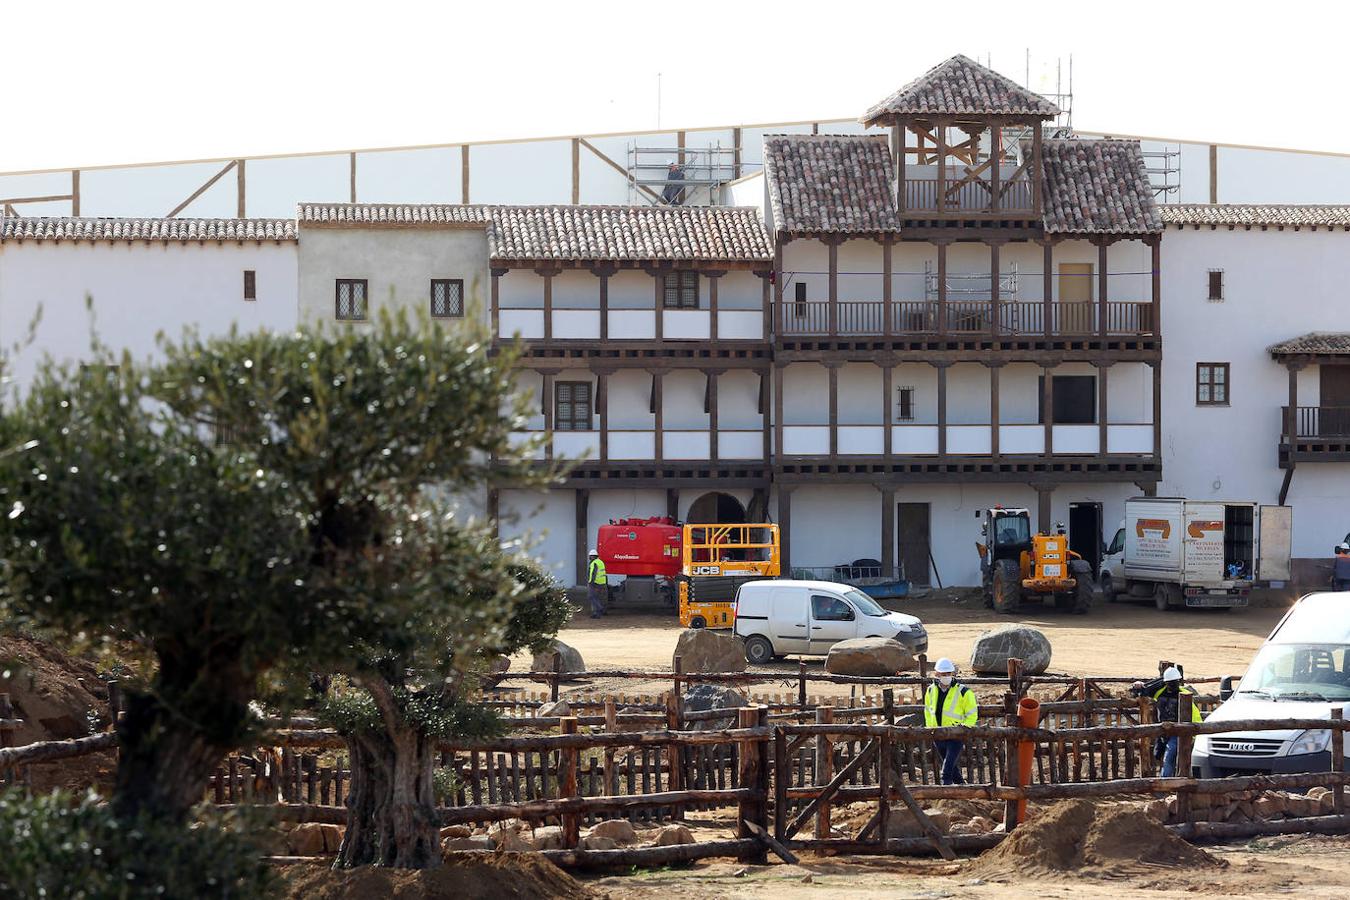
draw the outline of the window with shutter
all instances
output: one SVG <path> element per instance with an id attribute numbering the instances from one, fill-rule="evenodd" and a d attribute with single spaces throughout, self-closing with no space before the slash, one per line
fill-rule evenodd
<path id="1" fill-rule="evenodd" d="M 335 317 L 339 320 L 358 321 L 367 319 L 367 279 L 337 279 L 336 284 L 335 309 Z"/>
<path id="2" fill-rule="evenodd" d="M 592 427 L 592 385 L 588 382 L 555 382 L 555 404 L 554 427 L 555 431 L 590 431 Z"/>
<path id="3" fill-rule="evenodd" d="M 899 413 L 898 417 L 900 421 L 912 421 L 915 416 L 914 406 L 915 388 L 911 386 L 899 387 Z"/>
<path id="4" fill-rule="evenodd" d="M 244 270 L 243 277 L 243 300 L 250 301 L 256 300 L 256 270 Z"/>
<path id="5" fill-rule="evenodd" d="M 799 318 L 804 318 L 807 314 L 807 285 L 803 282 L 796 282 L 794 285 L 795 296 L 794 297 L 794 315 Z"/>
<path id="6" fill-rule="evenodd" d="M 1223 282 L 1224 271 L 1220 269 L 1211 269 L 1208 273 L 1208 300 L 1211 302 L 1220 302 L 1224 301 Z"/>
<path id="7" fill-rule="evenodd" d="M 665 309 L 699 309 L 699 294 L 698 273 L 691 271 L 675 271 L 665 274 L 664 279 L 663 304 Z"/>
<path id="8" fill-rule="evenodd" d="M 464 311 L 463 281 L 458 279 L 432 279 L 430 290 L 430 315 L 434 318 L 454 318 L 463 317 Z"/>
<path id="9" fill-rule="evenodd" d="M 1223 406 L 1229 404 L 1229 385 L 1230 363 L 1202 362 L 1196 365 L 1196 405 Z"/>

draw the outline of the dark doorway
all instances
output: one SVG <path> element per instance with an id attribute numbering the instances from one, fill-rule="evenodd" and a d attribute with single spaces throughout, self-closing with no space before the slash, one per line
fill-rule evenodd
<path id="1" fill-rule="evenodd" d="M 1094 576 L 1099 572 L 1102 552 L 1102 504 L 1095 502 L 1075 502 L 1069 504 L 1069 518 L 1068 527 L 1069 549 L 1078 554 L 1091 565 Z"/>
<path id="2" fill-rule="evenodd" d="M 744 506 L 734 497 L 726 493 L 715 492 L 702 495 L 691 506 L 686 518 L 688 523 L 707 524 L 743 523 L 747 521 Z"/>
<path id="3" fill-rule="evenodd" d="M 1319 368 L 1320 393 L 1319 402 L 1320 409 L 1318 418 L 1320 435 L 1325 436 L 1340 437 L 1350 435 L 1350 365 L 1333 365 L 1321 364 Z"/>
<path id="4" fill-rule="evenodd" d="M 1096 424 L 1097 382 L 1094 375 L 1054 375 L 1052 385 L 1053 424 Z M 1038 421 L 1044 423 L 1044 376 L 1039 376 L 1040 391 L 1038 403 Z"/>
<path id="5" fill-rule="evenodd" d="M 897 524 L 898 558 L 903 568 L 904 577 L 917 586 L 930 586 L 930 505 L 926 503 L 897 503 Z"/>

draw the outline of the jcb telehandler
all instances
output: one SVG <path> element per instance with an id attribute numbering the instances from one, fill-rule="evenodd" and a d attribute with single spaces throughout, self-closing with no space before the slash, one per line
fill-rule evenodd
<path id="1" fill-rule="evenodd" d="M 1013 613 L 1018 611 L 1024 599 L 1052 598 L 1057 609 L 1086 613 L 1091 603 L 1091 565 L 1077 554 L 1070 551 L 1062 527 L 1056 534 L 1032 533 L 1028 509 L 996 507 L 976 512 L 977 518 L 982 518 L 982 541 L 976 544 L 981 560 L 982 582 L 987 606 L 1000 612 Z"/>

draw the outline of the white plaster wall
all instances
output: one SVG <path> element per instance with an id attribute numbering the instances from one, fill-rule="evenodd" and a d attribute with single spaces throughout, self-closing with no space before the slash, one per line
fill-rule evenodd
<path id="1" fill-rule="evenodd" d="M 1271 344 L 1317 330 L 1343 330 L 1345 287 L 1350 281 L 1350 234 L 1340 231 L 1168 230 L 1163 241 L 1163 332 L 1165 344 L 1163 371 L 1163 481 L 1159 491 L 1200 499 L 1230 498 L 1275 503 L 1284 475 L 1277 462 L 1281 409 L 1289 401 L 1287 368 L 1271 360 L 1266 348 Z M 1350 465 L 1337 463 L 1300 463 L 1294 474 L 1288 501 L 1293 507 L 1293 552 L 1296 557 L 1324 557 L 1350 527 Z M 1195 404 L 1195 364 L 1201 361 L 1230 363 L 1230 406 L 1201 408 Z M 1225 301 L 1207 303 L 1205 285 L 1210 268 L 1224 269 Z M 1309 367 L 1299 378 L 1299 405 L 1315 405 L 1317 370 Z"/>
<path id="2" fill-rule="evenodd" d="M 545 492 L 510 490 L 502 490 L 499 495 L 499 534 L 503 540 L 521 540 L 528 552 L 542 567 L 568 586 L 584 581 L 576 570 L 575 551 L 575 491 L 558 489 Z"/>
<path id="3" fill-rule="evenodd" d="M 884 415 L 883 380 L 881 367 L 866 363 L 848 363 L 838 369 L 837 384 L 839 395 L 838 408 L 839 424 L 844 425 L 865 425 L 882 424 Z M 828 423 L 828 404 L 825 411 Z M 826 372 L 828 386 L 828 370 Z"/>
<path id="4" fill-rule="evenodd" d="M 368 327 L 378 320 L 381 311 L 429 312 L 430 281 L 434 278 L 463 279 L 467 312 L 463 320 L 445 319 L 440 322 L 448 328 L 466 322 L 486 323 L 490 288 L 486 233 L 482 228 L 444 229 L 381 229 L 305 228 L 300 241 L 300 320 L 305 323 L 349 327 Z M 368 279 L 368 319 L 361 323 L 336 321 L 334 303 L 335 279 Z"/>
<path id="5" fill-rule="evenodd" d="M 762 279 L 752 271 L 742 270 L 732 270 L 720 278 L 718 298 L 719 310 L 763 310 L 763 294 Z"/>
<path id="6" fill-rule="evenodd" d="M 763 417 L 759 411 L 760 374 L 744 370 L 729 370 L 718 377 L 718 401 L 719 429 L 763 429 Z"/>
<path id="7" fill-rule="evenodd" d="M 810 363 L 802 363 L 783 367 L 783 386 L 784 398 L 783 409 L 785 425 L 829 425 L 829 387 L 827 370 L 822 366 Z"/>
<path id="8" fill-rule="evenodd" d="M 947 421 L 949 425 L 986 425 L 990 424 L 991 394 L 989 368 L 977 363 L 961 363 L 949 367 L 947 377 Z M 1000 381 L 1000 393 L 1004 389 Z"/>
<path id="9" fill-rule="evenodd" d="M 665 374 L 662 380 L 663 428 L 667 430 L 707 430 L 709 422 L 708 414 L 704 412 L 704 399 L 707 382 L 702 371 L 672 370 Z"/>
<path id="10" fill-rule="evenodd" d="M 552 302 L 554 309 L 599 309 L 599 278 L 587 270 L 568 269 L 561 272 L 552 278 Z"/>
<path id="11" fill-rule="evenodd" d="M 542 309 L 543 305 L 544 279 L 531 270 L 513 269 L 498 277 L 498 300 L 500 309 Z"/>
<path id="12" fill-rule="evenodd" d="M 33 343 L 9 355 L 5 371 L 18 389 L 26 388 L 44 354 L 62 362 L 89 359 L 92 333 L 114 352 L 128 351 L 141 360 L 155 356 L 158 332 L 177 340 L 189 326 L 204 337 L 224 335 L 234 326 L 242 332 L 294 330 L 297 323 L 297 252 L 295 243 L 75 243 L 44 242 L 0 243 L 0 344 L 8 352 L 25 339 L 30 325 L 41 310 L 41 319 Z M 243 271 L 256 271 L 257 301 L 243 300 Z M 92 303 L 92 322 L 85 300 Z"/>
<path id="13" fill-rule="evenodd" d="M 644 371 L 620 370 L 607 380 L 608 423 L 611 429 L 635 429 L 650 430 L 654 428 L 654 415 L 650 410 L 651 374 Z"/>

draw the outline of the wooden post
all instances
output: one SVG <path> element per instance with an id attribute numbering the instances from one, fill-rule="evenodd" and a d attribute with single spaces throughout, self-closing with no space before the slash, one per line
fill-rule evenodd
<path id="1" fill-rule="evenodd" d="M 1032 161 L 1029 174 L 1031 181 L 1034 217 L 1041 218 L 1043 211 L 1043 200 L 1042 179 L 1043 167 L 1042 160 L 1043 154 L 1042 123 L 1038 121 L 1034 124 L 1033 129 Z"/>
<path id="2" fill-rule="evenodd" d="M 778 513 L 780 533 L 780 567 L 783 573 L 790 576 L 791 570 L 791 495 L 794 485 L 778 483 Z"/>
<path id="3" fill-rule="evenodd" d="M 667 753 L 669 769 L 669 779 L 668 790 L 673 792 L 684 790 L 684 755 L 681 747 L 676 743 L 667 744 Z M 679 680 L 677 676 L 675 690 L 666 696 L 666 728 L 670 731 L 681 731 L 681 702 L 679 690 Z M 671 819 L 682 820 L 686 817 L 684 804 L 676 804 L 671 807 Z M 676 658 L 677 667 L 679 662 L 679 657 Z"/>
<path id="4" fill-rule="evenodd" d="M 490 289 L 490 307 L 491 339 L 495 341 L 500 338 L 500 288 L 499 283 L 501 275 L 506 273 L 504 269 L 492 268 L 491 272 Z"/>
<path id="5" fill-rule="evenodd" d="M 894 688 L 884 688 L 882 693 L 883 703 L 883 715 L 885 724 L 889 726 L 895 725 L 895 713 Z"/>
<path id="6" fill-rule="evenodd" d="M 918 657 L 919 670 L 919 679 L 925 679 L 928 677 L 928 659 L 925 653 L 920 653 Z"/>
<path id="7" fill-rule="evenodd" d="M 618 790 L 616 765 L 616 756 L 615 749 L 611 746 L 607 746 L 604 752 L 604 792 L 606 796 L 615 796 Z M 605 732 L 611 734 L 619 732 L 617 721 L 617 702 L 611 697 L 604 700 Z"/>
<path id="8" fill-rule="evenodd" d="M 107 681 L 107 691 L 110 722 L 115 727 L 123 707 L 122 696 L 122 688 L 120 682 L 116 679 L 111 679 Z"/>
<path id="9" fill-rule="evenodd" d="M 1162 393 L 1161 360 L 1151 362 L 1152 400 L 1153 454 L 1155 459 L 1161 460 L 1162 431 Z"/>
<path id="10" fill-rule="evenodd" d="M 573 798 L 578 796 L 578 769 L 579 751 L 575 748 L 566 747 L 559 750 L 559 799 Z M 568 849 L 576 848 L 580 835 L 580 814 L 564 812 L 561 817 L 563 848 Z M 578 723 L 576 716 L 566 716 L 561 718 L 559 725 L 559 733 L 563 735 L 577 734 Z"/>
<path id="11" fill-rule="evenodd" d="M 707 272 L 709 305 L 709 341 L 715 344 L 719 340 L 718 323 L 719 310 L 718 289 L 721 272 Z"/>
<path id="12" fill-rule="evenodd" d="M 708 405 L 709 443 L 709 461 L 716 463 L 720 457 L 719 432 L 719 398 L 718 394 L 720 370 L 714 369 L 705 370 L 705 376 L 707 380 Z"/>
<path id="13" fill-rule="evenodd" d="M 799 711 L 804 713 L 807 709 L 807 695 L 806 664 L 804 660 L 799 657 L 798 666 L 798 698 L 797 703 Z"/>
<path id="14" fill-rule="evenodd" d="M 664 459 L 664 440 L 663 387 L 663 371 L 656 370 L 652 372 L 652 383 L 654 414 L 654 459 L 659 462 Z"/>
<path id="15" fill-rule="evenodd" d="M 838 298 L 838 252 L 839 242 L 831 238 L 828 243 L 828 332 L 831 337 L 839 335 Z"/>
<path id="16" fill-rule="evenodd" d="M 882 312 L 883 330 L 883 335 L 889 339 L 893 330 L 893 273 L 893 241 L 888 237 L 882 239 L 882 257 L 883 261 L 882 288 L 882 298 L 883 308 Z"/>
<path id="17" fill-rule="evenodd" d="M 574 493 L 574 523 L 575 527 L 574 540 L 574 548 L 577 573 L 581 584 L 589 584 L 589 557 L 588 534 L 589 498 L 589 489 L 576 489 Z"/>
<path id="18" fill-rule="evenodd" d="M 1156 763 L 1152 750 L 1152 741 L 1147 738 L 1141 738 L 1138 750 L 1141 762 L 1141 772 L 1146 777 L 1154 777 L 1157 770 Z M 1138 716 L 1140 725 L 1151 724 L 1153 710 L 1152 705 L 1148 698 L 1141 696 L 1138 700 Z"/>
<path id="19" fill-rule="evenodd" d="M 1341 727 L 1343 720 L 1343 710 L 1339 708 L 1332 708 L 1330 716 L 1332 726 L 1331 739 L 1331 769 L 1333 773 L 1339 774 L 1345 772 L 1344 759 L 1345 746 L 1344 737 L 1344 732 Z M 1344 815 L 1345 809 L 1344 786 L 1338 782 L 1332 786 L 1333 800 L 1333 810 L 1335 815 Z"/>
<path id="20" fill-rule="evenodd" d="M 1053 295 L 1054 282 L 1053 277 L 1053 254 L 1052 243 L 1048 240 L 1043 243 L 1043 298 L 1042 302 L 1043 328 L 1044 337 L 1048 339 L 1055 333 Z"/>
<path id="21" fill-rule="evenodd" d="M 1109 297 L 1108 282 L 1108 243 L 1105 239 L 1098 242 L 1098 335 L 1100 340 L 1105 340 L 1108 333 L 1108 301 Z"/>
<path id="22" fill-rule="evenodd" d="M 839 408 L 838 385 L 838 364 L 833 362 L 826 362 L 826 366 L 828 374 L 828 411 L 829 433 L 828 442 L 829 454 L 832 458 L 838 456 L 839 451 L 838 442 Z"/>
<path id="23" fill-rule="evenodd" d="M 1000 181 L 1001 177 L 1000 166 L 1002 154 L 1001 131 L 1001 126 L 996 123 L 991 126 L 990 195 L 990 212 L 998 212 L 1000 204 Z"/>
<path id="24" fill-rule="evenodd" d="M 1191 775 L 1191 761 L 1194 736 L 1189 731 L 1178 735 L 1175 776 L 1189 779 Z M 1187 791 L 1179 791 L 1177 797 L 1177 816 L 1180 823 L 1187 824 L 1191 819 L 1191 793 Z M 1178 722 L 1190 723 L 1192 719 L 1192 694 L 1181 693 L 1178 698 Z"/>
<path id="25" fill-rule="evenodd" d="M 996 337 L 1000 335 L 1000 251 L 1000 243 L 992 240 L 989 244 L 990 256 L 991 283 L 990 294 L 990 335 Z"/>
<path id="26" fill-rule="evenodd" d="M 552 340 L 553 324 L 552 285 L 554 276 L 552 270 L 540 273 L 543 278 L 543 340 L 547 342 Z"/>
<path id="27" fill-rule="evenodd" d="M 555 703 L 559 698 L 559 689 L 561 677 L 562 665 L 562 658 L 560 653 L 555 651 L 552 656 L 552 672 L 550 680 L 550 700 Z"/>
<path id="28" fill-rule="evenodd" d="M 786 827 L 788 822 L 789 808 L 787 794 L 791 773 L 791 766 L 787 750 L 787 739 L 782 727 L 774 728 L 774 837 L 781 842 L 786 839 Z"/>
<path id="29" fill-rule="evenodd" d="M 948 330 L 947 307 L 948 296 L 947 283 L 947 241 L 937 242 L 937 278 L 938 298 L 937 323 L 939 335 L 945 338 Z"/>
<path id="30" fill-rule="evenodd" d="M 245 218 L 247 215 L 246 208 L 246 174 L 245 169 L 246 161 L 241 158 L 236 163 L 237 209 L 236 214 L 237 218 Z"/>
<path id="31" fill-rule="evenodd" d="M 14 712 L 9 693 L 0 693 L 0 719 L 14 719 Z M 0 770 L 0 784 L 15 784 L 21 781 L 19 766 L 8 770 Z M 12 726 L 6 725 L 0 725 L 0 748 L 8 748 L 13 746 Z"/>
<path id="32" fill-rule="evenodd" d="M 682 655 L 675 655 L 673 658 L 673 696 L 678 700 L 682 700 L 682 686 L 683 682 L 682 675 Z"/>
<path id="33" fill-rule="evenodd" d="M 892 578 L 895 567 L 896 538 L 895 533 L 895 517 L 896 513 L 895 490 L 891 483 L 880 488 L 881 496 L 881 548 L 882 578 Z"/>
<path id="34" fill-rule="evenodd" d="M 879 757 L 877 765 L 877 775 L 879 799 L 877 841 L 884 846 L 887 837 L 890 814 L 890 802 L 893 754 L 891 732 L 882 732 L 879 738 Z"/>
<path id="35" fill-rule="evenodd" d="M 1287 364 L 1288 376 L 1288 404 L 1286 428 L 1286 434 L 1287 442 L 1292 446 L 1298 439 L 1298 379 L 1299 367 L 1291 364 Z M 1155 407 L 1154 418 L 1157 422 L 1158 415 Z"/>
<path id="36" fill-rule="evenodd" d="M 907 205 L 907 186 L 906 159 L 907 153 L 908 127 L 903 121 L 893 126 L 892 137 L 892 150 L 896 169 L 897 183 L 895 207 L 903 220 Z"/>
<path id="37" fill-rule="evenodd" d="M 553 459 L 553 409 L 554 405 L 553 386 L 554 373 L 550 371 L 541 373 L 542 377 L 542 394 L 541 401 L 544 423 L 544 429 L 546 438 L 545 451 L 546 458 Z"/>
<path id="38" fill-rule="evenodd" d="M 1000 382 L 1001 364 L 988 365 L 990 380 L 990 429 L 991 456 L 996 459 L 1000 456 L 1000 410 L 1001 406 L 1000 389 Z"/>
<path id="39" fill-rule="evenodd" d="M 829 735 L 821 734 L 816 737 L 816 757 L 813 783 L 818 789 L 828 784 L 834 775 L 833 758 L 833 740 Z M 825 840 L 831 837 L 830 816 L 831 818 L 830 802 L 826 800 L 819 803 L 816 816 L 815 833 L 816 840 Z M 829 707 L 821 707 L 816 710 L 816 725 L 827 725 L 833 722 L 833 709 Z"/>
<path id="40" fill-rule="evenodd" d="M 1042 408 L 1043 430 L 1043 455 L 1048 458 L 1053 455 L 1053 398 L 1054 394 L 1053 375 L 1053 368 L 1046 364 L 1042 370 Z"/>
<path id="41" fill-rule="evenodd" d="M 937 365 L 937 415 L 938 437 L 938 456 L 946 458 L 947 452 L 947 363 L 943 362 Z"/>
<path id="42" fill-rule="evenodd" d="M 655 306 L 654 311 L 655 318 L 654 325 L 654 338 L 659 343 L 664 341 L 664 275 L 658 271 L 654 270 L 652 272 L 654 283 L 654 302 Z"/>
<path id="43" fill-rule="evenodd" d="M 748 738 L 740 743 L 738 785 L 742 789 L 751 789 L 756 792 L 753 798 L 741 801 L 738 810 L 738 838 L 753 838 L 758 833 L 750 825 L 757 826 L 760 834 L 766 834 L 768 829 L 767 812 L 768 765 L 767 758 L 768 740 L 764 738 Z M 759 728 L 767 725 L 767 707 L 759 705 L 739 709 L 739 724 L 740 728 Z M 744 850 L 738 857 L 740 861 L 758 864 L 767 863 L 767 850 L 762 841 L 752 849 Z"/>
<path id="44" fill-rule="evenodd" d="M 596 408 L 598 415 L 600 432 L 599 437 L 599 454 L 601 463 L 607 462 L 609 457 L 609 449 L 608 388 L 608 372 L 602 371 L 596 371 Z"/>
<path id="45" fill-rule="evenodd" d="M 1161 337 L 1161 295 L 1162 291 L 1161 272 L 1161 235 L 1157 235 L 1150 241 L 1151 261 L 1151 313 L 1150 332 L 1156 339 Z"/>
<path id="46" fill-rule="evenodd" d="M 894 387 L 893 383 L 894 373 L 894 366 L 888 363 L 882 365 L 883 401 L 882 409 L 883 439 L 883 455 L 887 464 L 889 464 L 893 455 L 893 434 L 892 411 L 894 407 L 893 395 Z"/>
<path id="47" fill-rule="evenodd" d="M 609 334 L 609 283 L 611 270 L 606 269 L 599 271 L 599 313 L 600 317 L 599 328 L 600 341 L 608 340 Z"/>
<path id="48" fill-rule="evenodd" d="M 1019 741 L 1014 738 L 1008 738 L 1006 744 L 1006 764 L 1004 772 L 1004 782 L 1011 787 L 1021 787 Z M 1015 800 L 1005 800 L 1004 819 L 1005 833 L 1012 833 L 1019 823 L 1019 802 Z M 1011 728 L 1017 727 L 1017 700 L 1016 687 L 1004 696 L 1004 708 L 1007 726 Z M 1009 659 L 1008 666 L 1010 685 L 1015 685 L 1017 681 L 1017 660 Z"/>
<path id="49" fill-rule="evenodd" d="M 939 214 L 946 208 L 946 159 L 947 155 L 946 136 L 946 122 L 933 122 L 937 151 L 937 167 L 936 206 Z"/>

